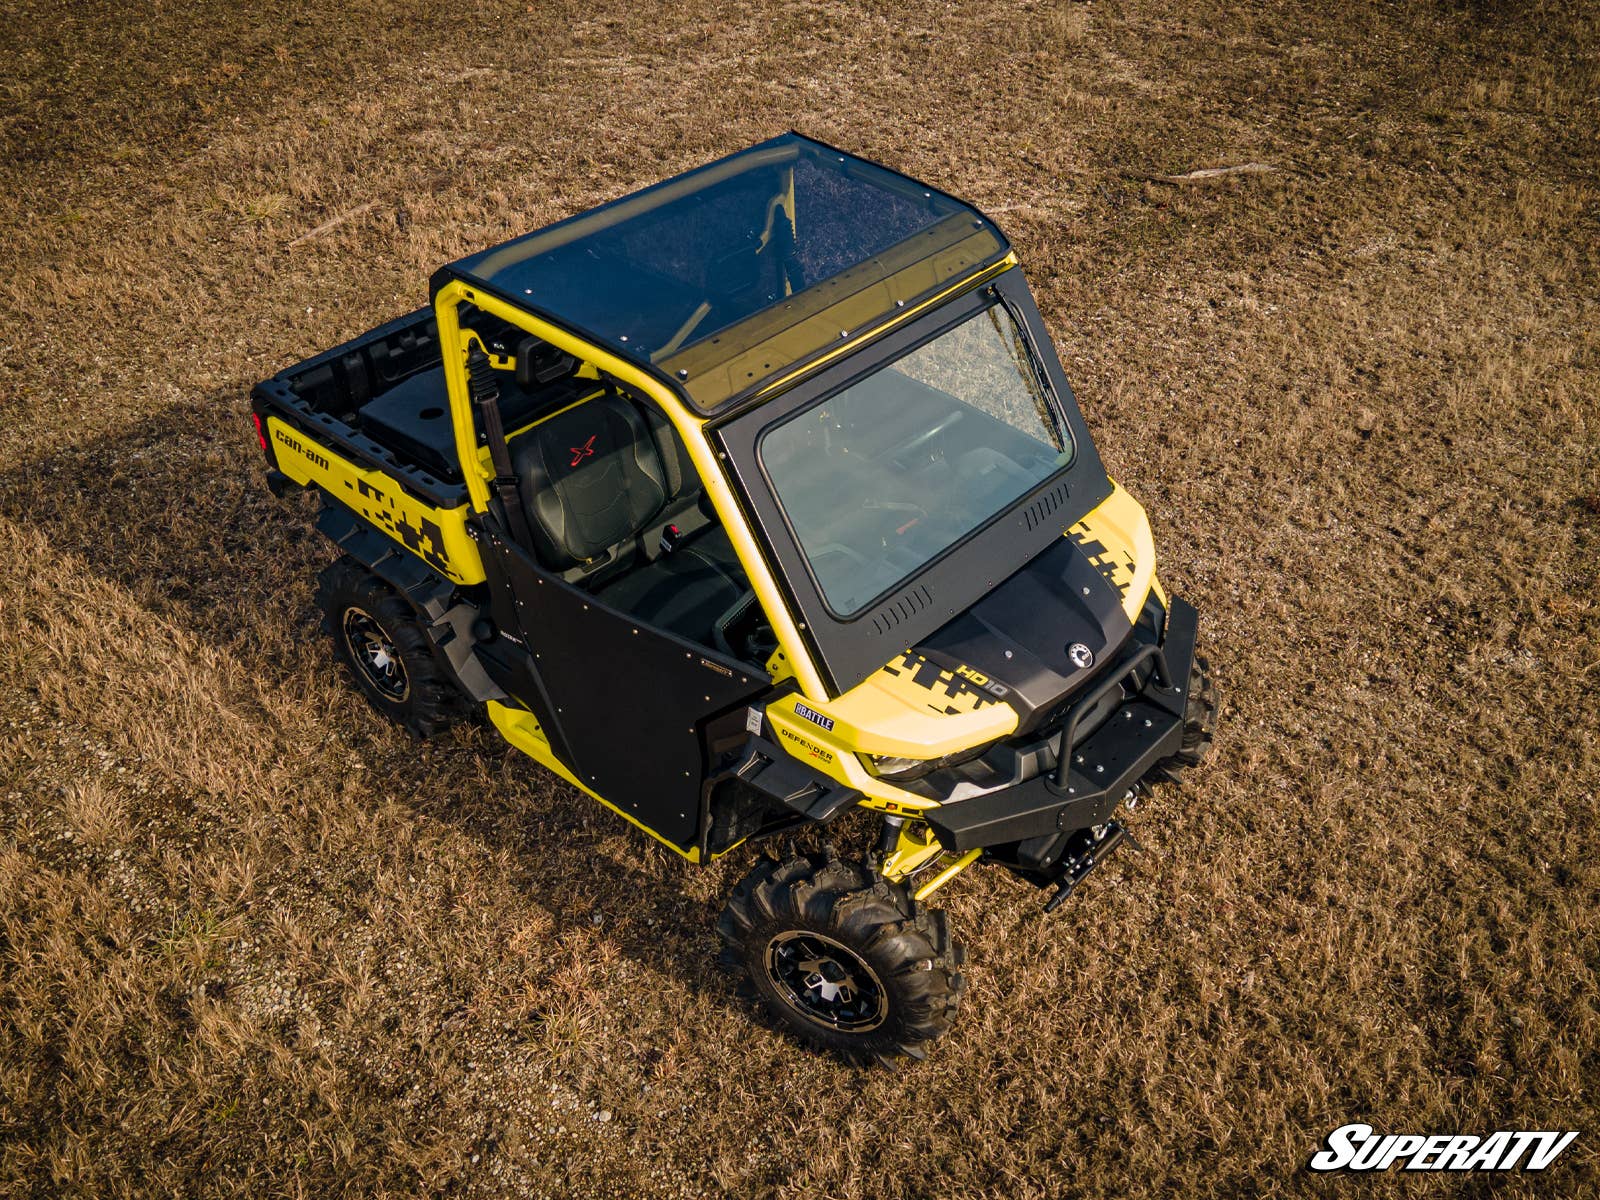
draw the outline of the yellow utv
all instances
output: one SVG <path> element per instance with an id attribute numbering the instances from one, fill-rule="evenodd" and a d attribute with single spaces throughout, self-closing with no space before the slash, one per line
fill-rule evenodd
<path id="1" fill-rule="evenodd" d="M 983 213 L 927 185 L 791 133 L 441 268 L 431 279 L 432 304 L 258 384 L 251 400 L 273 490 L 312 489 L 322 498 L 318 526 L 343 552 L 321 575 L 318 597 L 336 653 L 377 709 L 423 737 L 479 707 L 509 743 L 691 862 L 700 863 L 866 808 L 882 823 L 874 848 L 846 858 L 833 849 L 756 859 L 718 923 L 723 951 L 779 1021 L 809 1042 L 861 1062 L 913 1055 L 950 1026 L 962 991 L 962 949 L 927 899 L 974 863 L 994 864 L 1062 899 L 1128 835 L 1119 817 L 1150 783 L 1198 761 L 1210 742 L 1216 704 L 1196 645 L 1196 610 L 1159 586 L 1147 516 L 1106 474 L 1010 245 Z"/>

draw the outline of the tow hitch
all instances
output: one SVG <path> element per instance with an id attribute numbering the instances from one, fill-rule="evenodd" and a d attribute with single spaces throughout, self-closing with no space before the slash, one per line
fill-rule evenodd
<path id="1" fill-rule="evenodd" d="M 1120 821 L 1113 819 L 1102 825 L 1080 831 L 1067 845 L 1057 867 L 1060 877 L 1058 889 L 1045 905 L 1044 912 L 1051 913 L 1070 896 L 1081 881 L 1126 841 L 1135 851 L 1143 848 Z"/>

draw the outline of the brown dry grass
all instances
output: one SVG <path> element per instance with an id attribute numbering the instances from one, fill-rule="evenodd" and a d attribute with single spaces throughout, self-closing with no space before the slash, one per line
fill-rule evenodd
<path id="1" fill-rule="evenodd" d="M 1313 1180 L 1300 1167 L 1327 1129 L 1354 1118 L 1393 1130 L 1584 1129 L 1550 1176 L 1495 1180 L 1505 1194 L 1594 1195 L 1600 1182 L 1600 917 L 1600 638 L 1599 27 L 1581 4 L 1092 4 L 714 5 L 691 17 L 667 5 L 414 5 L 128 6 L 24 0 L 5 19 L 0 226 L 0 534 L 10 548 L 0 605 L 0 1191 L 30 1195 L 327 1194 L 937 1196 L 1406 1194 L 1490 1188 L 1442 1178 Z M 263 490 L 243 394 L 253 379 L 417 303 L 435 264 L 793 125 L 934 180 L 996 212 L 1018 244 L 1111 469 L 1151 509 L 1167 583 L 1196 600 L 1228 705 L 1215 761 L 1138 816 L 1147 855 L 1121 857 L 1049 921 L 1032 891 L 985 872 L 954 886 L 948 903 L 974 958 L 963 1023 L 924 1067 L 865 1076 L 805 1054 L 755 1022 L 710 963 L 712 918 L 741 863 L 688 871 L 474 729 L 419 748 L 368 713 L 338 681 L 311 614 L 310 579 L 329 551 Z M 1127 177 L 1248 161 L 1279 169 L 1183 189 Z M 294 238 L 365 204 L 351 219 L 290 249 Z"/>

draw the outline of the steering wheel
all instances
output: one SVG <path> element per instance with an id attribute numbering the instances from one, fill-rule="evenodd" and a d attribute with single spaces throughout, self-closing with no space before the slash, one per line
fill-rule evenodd
<path id="1" fill-rule="evenodd" d="M 919 520 L 928 517 L 928 510 L 917 504 L 901 501 L 888 501 L 880 500 L 874 497 L 868 497 L 862 501 L 862 509 L 869 511 L 876 511 L 913 514 L 915 518 Z"/>
<path id="2" fill-rule="evenodd" d="M 897 455 L 912 454 L 933 441 L 962 419 L 964 413 L 959 409 L 955 409 L 928 429 L 917 435 L 897 451 Z"/>

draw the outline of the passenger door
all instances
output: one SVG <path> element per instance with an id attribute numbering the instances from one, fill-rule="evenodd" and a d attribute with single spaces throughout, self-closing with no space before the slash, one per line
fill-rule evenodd
<path id="1" fill-rule="evenodd" d="M 551 735 L 551 747 L 575 776 L 612 806 L 687 853 L 700 840 L 703 783 L 707 770 L 707 726 L 742 728 L 743 708 L 771 687 L 769 680 L 746 665 L 638 621 L 542 569 L 527 553 L 486 520 L 480 545 L 494 598 L 495 623 L 525 641 L 530 676 L 526 690 L 541 694 L 519 695 Z"/>

